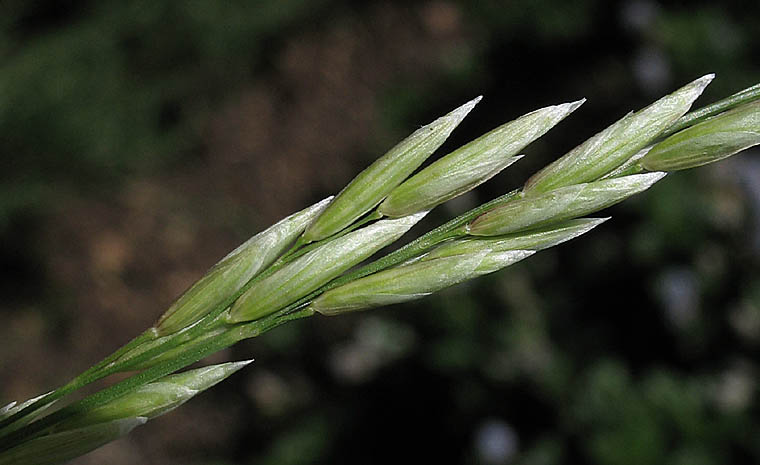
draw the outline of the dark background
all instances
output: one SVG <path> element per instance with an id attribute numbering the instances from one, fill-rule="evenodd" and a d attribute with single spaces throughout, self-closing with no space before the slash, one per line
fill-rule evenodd
<path id="1" fill-rule="evenodd" d="M 561 0 L 377 2 L 267 0 L 210 2 L 4 0 L 0 6 L 0 209 L 1 311 L 0 403 L 29 398 L 59 385 L 151 324 L 173 299 L 227 251 L 278 219 L 340 189 L 351 177 L 412 130 L 481 93 L 486 97 L 443 147 L 450 150 L 499 124 L 541 106 L 588 97 L 586 105 L 527 150 L 528 157 L 474 192 L 433 211 L 427 227 L 520 185 L 530 174 L 616 119 L 706 72 L 718 73 L 699 106 L 760 81 L 757 2 L 685 2 Z M 319 317 L 293 323 L 213 357 L 214 362 L 255 357 L 257 362 L 188 404 L 74 463 L 144 464 L 459 463 L 542 465 L 568 463 L 697 465 L 760 462 L 757 348 L 760 342 L 760 163 L 755 150 L 712 166 L 670 175 L 648 192 L 608 211 L 615 218 L 590 234 L 496 274 L 408 305 L 334 318 Z"/>

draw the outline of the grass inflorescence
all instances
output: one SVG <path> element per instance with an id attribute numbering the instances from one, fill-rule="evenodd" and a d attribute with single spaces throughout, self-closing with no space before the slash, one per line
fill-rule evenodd
<path id="1" fill-rule="evenodd" d="M 174 302 L 152 327 L 58 389 L 18 405 L 12 403 L 0 410 L 0 463 L 61 463 L 120 437 L 149 420 L 171 410 L 250 363 L 228 363 L 180 372 L 185 367 L 240 341 L 257 336 L 287 322 L 317 314 L 334 315 L 421 298 L 446 287 L 496 271 L 590 231 L 609 219 L 586 217 L 648 189 L 670 172 L 712 163 L 760 143 L 760 86 L 753 86 L 717 103 L 689 112 L 694 102 L 714 77 L 708 74 L 610 125 L 528 179 L 525 185 L 471 210 L 383 256 L 372 258 L 384 247 L 399 240 L 431 209 L 480 185 L 521 158 L 523 149 L 582 106 L 583 100 L 540 108 L 498 127 L 418 170 L 482 99 L 478 97 L 414 132 L 369 166 L 336 195 L 289 216 L 256 235 L 226 256 Z M 57 401 L 97 380 L 125 370 L 138 372 L 118 383 L 60 408 Z"/>

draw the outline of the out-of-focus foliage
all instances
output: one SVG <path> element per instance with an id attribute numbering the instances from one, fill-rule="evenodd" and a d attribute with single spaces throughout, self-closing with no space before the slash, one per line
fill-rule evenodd
<path id="1" fill-rule="evenodd" d="M 588 103 L 524 153 L 529 156 L 452 206 L 434 210 L 424 222 L 430 228 L 461 210 L 517 187 L 532 173 L 626 113 L 709 71 L 718 74 L 698 106 L 760 81 L 758 24 L 760 6 L 750 3 L 609 1 L 350 2 L 346 1 L 122 2 L 5 0 L 0 7 L 0 259 L 3 263 L 0 403 L 35 396 L 85 368 L 149 325 L 205 269 L 257 230 L 335 191 L 412 129 L 481 93 L 486 97 L 441 149 L 441 154 L 533 108 L 586 97 Z M 649 192 L 609 211 L 614 218 L 587 236 L 530 258 L 507 270 L 414 303 L 336 318 L 316 318 L 283 327 L 225 353 L 231 358 L 257 358 L 245 373 L 205 393 L 175 412 L 74 463 L 386 463 L 404 457 L 406 461 L 536 465 L 566 463 L 635 464 L 660 463 L 699 464 L 760 462 L 757 353 L 760 337 L 760 167 L 756 149 L 709 167 L 670 175 Z"/>
<path id="2" fill-rule="evenodd" d="M 136 170 L 167 169 L 168 163 L 179 162 L 201 146 L 198 122 L 230 86 L 242 86 L 264 58 L 267 41 L 275 40 L 289 27 L 296 28 L 324 2 L 281 1 L 216 3 L 197 1 L 190 2 L 114 1 L 27 2 L 11 0 L 3 5 L 4 39 L 0 52 L 2 56 L 0 124 L 3 131 L 2 151 L 10 156 L 10 167 L 2 174 L 15 182 L 3 189 L 2 211 L 40 201 L 40 195 L 54 195 L 50 183 L 83 184 L 113 180 Z"/>

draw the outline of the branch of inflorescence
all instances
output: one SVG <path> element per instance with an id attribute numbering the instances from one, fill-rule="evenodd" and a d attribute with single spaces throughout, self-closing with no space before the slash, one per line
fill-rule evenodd
<path id="1" fill-rule="evenodd" d="M 331 289 L 404 262 L 420 255 L 443 242 L 466 235 L 465 226 L 480 215 L 496 207 L 504 205 L 520 197 L 521 189 L 510 192 L 465 213 L 416 239 L 395 251 L 331 281 L 273 314 L 251 322 L 231 324 L 219 318 L 231 304 L 255 283 L 267 277 L 302 255 L 361 226 L 384 217 L 378 209 L 347 228 L 324 239 L 309 244 L 298 241 L 289 251 L 196 323 L 180 331 L 161 337 L 151 328 L 61 387 L 41 397 L 0 422 L 0 449 L 7 448 L 36 436 L 55 423 L 76 414 L 106 403 L 138 387 L 179 370 L 215 352 L 246 338 L 255 337 L 286 322 L 311 316 L 314 312 L 306 307 L 314 298 Z M 135 368 L 152 361 L 147 368 L 127 379 L 83 399 L 21 428 L 14 428 L 14 423 L 47 405 L 95 381 L 115 373 Z M 727 98 L 684 115 L 658 137 L 658 141 L 728 110 L 760 98 L 760 84 L 743 90 Z M 614 175 L 625 175 L 642 171 L 640 166 L 632 165 Z"/>

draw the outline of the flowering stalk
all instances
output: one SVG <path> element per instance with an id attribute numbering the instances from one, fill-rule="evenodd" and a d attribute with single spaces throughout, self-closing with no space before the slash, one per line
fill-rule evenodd
<path id="1" fill-rule="evenodd" d="M 517 154 L 579 107 L 582 101 L 542 108 L 509 122 L 413 173 L 432 154 L 479 101 L 475 99 L 413 133 L 360 174 L 335 199 L 327 199 L 289 217 L 258 234 L 223 259 L 174 303 L 153 327 L 61 388 L 38 398 L 0 410 L 0 464 L 16 462 L 33 463 L 70 458 L 120 436 L 132 428 L 175 407 L 244 366 L 229 364 L 172 374 L 243 339 L 255 337 L 282 324 L 319 313 L 331 315 L 414 299 L 515 263 L 539 251 L 582 235 L 608 219 L 581 218 L 648 189 L 668 172 L 711 163 L 760 143 L 758 86 L 684 116 L 712 78 L 710 74 L 687 85 L 638 112 L 627 115 L 530 178 L 525 186 L 477 207 L 384 256 L 360 265 L 381 249 L 399 239 L 432 208 L 479 185 L 520 158 Z M 137 374 L 44 416 L 38 415 L 56 400 L 108 374 L 137 369 Z"/>

